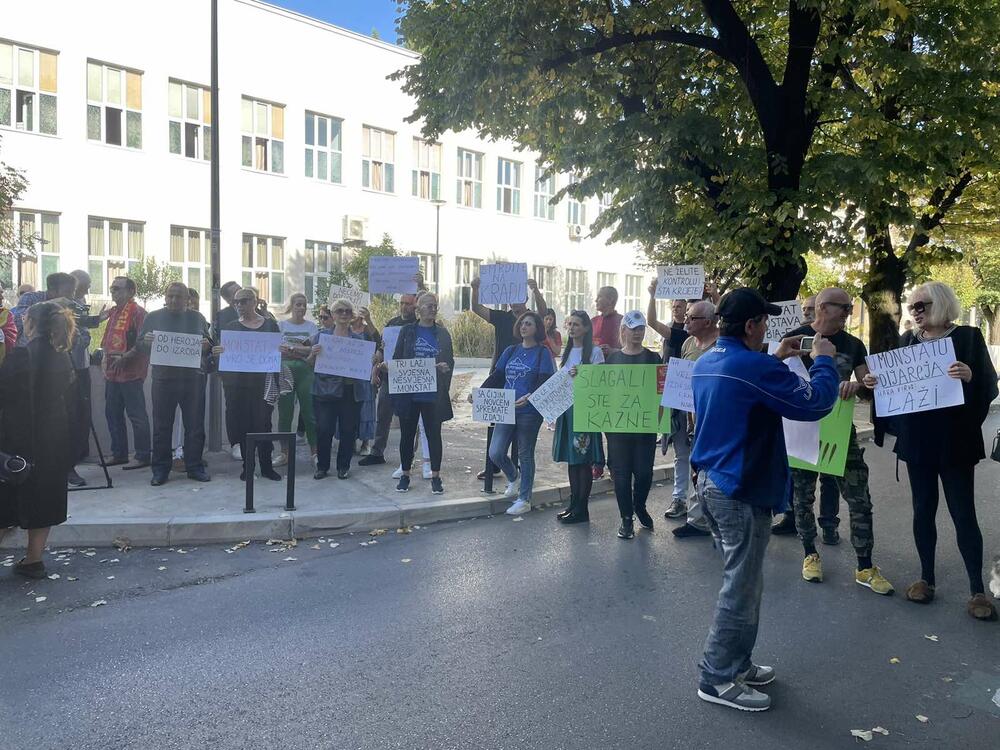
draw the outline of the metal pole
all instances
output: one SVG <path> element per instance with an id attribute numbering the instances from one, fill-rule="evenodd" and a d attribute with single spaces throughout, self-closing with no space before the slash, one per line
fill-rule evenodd
<path id="1" fill-rule="evenodd" d="M 440 250 L 439 246 L 440 234 L 440 215 L 441 203 L 436 203 L 436 231 L 435 254 L 435 294 L 440 295 Z"/>
<path id="2" fill-rule="evenodd" d="M 217 325 L 220 308 L 221 262 L 220 232 L 221 228 L 220 209 L 220 134 L 218 52 L 218 0 L 211 0 L 211 70 L 210 93 L 212 121 L 211 134 L 211 162 L 210 169 L 211 189 L 211 218 L 211 249 L 210 253 L 211 275 L 211 318 L 213 325 Z M 209 451 L 221 451 L 221 384 L 217 373 L 212 373 L 209 379 L 209 414 L 208 447 Z"/>

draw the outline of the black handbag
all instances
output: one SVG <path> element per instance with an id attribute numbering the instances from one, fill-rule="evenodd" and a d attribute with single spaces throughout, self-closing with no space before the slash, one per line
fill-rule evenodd
<path id="1" fill-rule="evenodd" d="M 1000 462 L 1000 430 L 998 430 L 993 442 L 992 450 L 990 455 L 991 459 L 995 461 Z"/>
<path id="2" fill-rule="evenodd" d="M 15 486 L 21 485 L 29 478 L 33 465 L 24 458 L 18 455 L 8 454 L 0 451 L 0 483 Z"/>

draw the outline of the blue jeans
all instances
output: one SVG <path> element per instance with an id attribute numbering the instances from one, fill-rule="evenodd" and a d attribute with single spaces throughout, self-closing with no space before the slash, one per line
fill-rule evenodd
<path id="1" fill-rule="evenodd" d="M 128 435 L 125 420 L 126 413 L 132 426 L 134 442 L 134 456 L 137 461 L 148 462 L 151 457 L 151 440 L 150 423 L 146 408 L 143 388 L 144 380 L 136 380 L 125 382 L 106 382 L 105 397 L 105 413 L 111 440 L 111 455 L 115 458 L 128 458 Z"/>
<path id="2" fill-rule="evenodd" d="M 535 471 L 535 446 L 538 433 L 542 423 L 542 418 L 532 407 L 522 412 L 516 413 L 515 424 L 496 424 L 489 448 L 490 460 L 502 471 L 509 481 L 513 481 L 517 475 L 517 469 L 507 454 L 512 441 L 516 435 L 520 473 L 519 499 L 530 502 L 531 498 Z"/>
<path id="3" fill-rule="evenodd" d="M 701 684 L 713 686 L 729 683 L 750 668 L 752 652 L 757 639 L 760 605 L 763 589 L 762 569 L 765 553 L 770 537 L 771 509 L 749 505 L 726 495 L 703 473 L 698 482 L 698 492 L 704 512 L 724 558 L 724 575 L 713 622 L 699 667 Z"/>

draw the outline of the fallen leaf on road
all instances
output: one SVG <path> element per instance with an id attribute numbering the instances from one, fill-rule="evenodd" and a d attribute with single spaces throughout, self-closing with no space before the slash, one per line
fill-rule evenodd
<path id="1" fill-rule="evenodd" d="M 78 578 L 76 577 L 67 577 L 67 581 L 74 582 L 78 580 Z"/>
<path id="2" fill-rule="evenodd" d="M 412 560 L 409 558 L 402 558 L 401 561 L 403 563 L 410 563 Z"/>
<path id="3" fill-rule="evenodd" d="M 48 575 L 48 579 L 52 580 L 56 580 L 60 579 L 60 575 L 56 573 L 55 573 Z"/>
<path id="4" fill-rule="evenodd" d="M 90 604 L 90 607 L 95 607 L 107 605 L 107 601 L 102 599 L 103 600 L 98 600 Z"/>
<path id="5" fill-rule="evenodd" d="M 646 621 L 655 622 L 656 622 L 656 618 L 654 616 L 648 615 L 642 615 L 642 619 Z"/>
<path id="6" fill-rule="evenodd" d="M 916 715 L 915 718 L 922 723 L 926 723 L 929 721 L 928 717 L 921 715 Z"/>
<path id="7" fill-rule="evenodd" d="M 399 534 L 409 534 L 413 531 L 410 527 L 406 526 L 398 528 L 397 527 L 396 533 Z"/>
<path id="8" fill-rule="evenodd" d="M 35 599 L 35 603 L 39 603 L 43 602 L 47 600 L 47 596 L 36 596 Z"/>
<path id="9" fill-rule="evenodd" d="M 131 544 L 129 539 L 121 537 L 113 539 L 113 546 L 117 548 L 121 552 L 125 552 L 131 549 Z"/>
<path id="10" fill-rule="evenodd" d="M 372 529 L 369 533 L 369 536 L 375 537 L 385 535 L 388 531 L 385 529 L 380 528 L 376 529 Z"/>
<path id="11" fill-rule="evenodd" d="M 863 730 L 853 729 L 850 730 L 852 737 L 854 737 L 862 740 L 868 742 L 873 739 L 873 733 L 869 730 Z"/>
<path id="12" fill-rule="evenodd" d="M 116 576 L 112 575 L 111 576 L 107 576 L 107 580 L 114 580 Z"/>
<path id="13" fill-rule="evenodd" d="M 179 554 L 187 554 L 188 552 L 186 550 L 178 548 L 176 551 Z M 117 562 L 117 560 L 114 561 Z"/>
<path id="14" fill-rule="evenodd" d="M 891 664 L 898 664 L 900 663 L 900 659 L 896 657 L 892 657 L 889 661 Z"/>
<path id="15" fill-rule="evenodd" d="M 522 521 L 524 517 L 518 516 L 514 518 L 513 517 L 512 521 L 517 522 Z"/>
<path id="16" fill-rule="evenodd" d="M 935 642 L 939 642 L 939 637 L 936 635 L 925 635 L 924 638 L 931 641 Z"/>
<path id="17" fill-rule="evenodd" d="M 363 547 L 365 547 L 369 546 L 369 543 L 367 542 L 360 542 L 359 545 Z"/>
<path id="18" fill-rule="evenodd" d="M 90 551 L 82 553 L 86 556 L 91 557 L 92 557 L 96 555 L 96 552 L 93 552 Z"/>
<path id="19" fill-rule="evenodd" d="M 245 540 L 247 541 L 236 543 L 231 547 L 226 549 L 226 553 L 232 553 L 241 549 L 245 548 L 250 545 L 251 540 Z"/>
<path id="20" fill-rule="evenodd" d="M 878 726 L 872 729 L 872 733 L 873 732 L 881 734 L 885 736 L 889 736 L 890 732 L 886 729 L 882 727 Z"/>
<path id="21" fill-rule="evenodd" d="M 330 543 L 329 546 L 331 549 L 339 546 L 339 543 L 333 542 L 335 543 Z"/>
<path id="22" fill-rule="evenodd" d="M 283 561 L 297 561 L 297 558 L 289 556 L 289 557 L 284 558 Z"/>
<path id="23" fill-rule="evenodd" d="M 310 549 L 316 550 L 320 550 L 321 549 L 321 545 L 317 544 L 310 546 Z"/>
<path id="24" fill-rule="evenodd" d="M 158 569 L 158 571 L 163 571 L 167 569 L 166 566 L 159 566 Z"/>

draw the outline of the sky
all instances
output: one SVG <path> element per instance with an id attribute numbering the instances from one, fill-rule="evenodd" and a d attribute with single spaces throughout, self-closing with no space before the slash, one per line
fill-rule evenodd
<path id="1" fill-rule="evenodd" d="M 394 43 L 397 37 L 394 29 L 397 7 L 395 0 L 265 0 L 273 4 L 369 36 L 374 28 L 382 40 Z"/>

